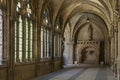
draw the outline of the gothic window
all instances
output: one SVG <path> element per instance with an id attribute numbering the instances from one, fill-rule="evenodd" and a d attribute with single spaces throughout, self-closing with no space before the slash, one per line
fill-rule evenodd
<path id="1" fill-rule="evenodd" d="M 42 59 L 46 58 L 50 58 L 51 56 L 51 54 L 50 47 L 52 43 L 51 42 L 51 33 L 50 20 L 49 13 L 48 9 L 45 9 L 43 12 L 42 16 L 42 20 L 41 33 L 41 57 Z"/>
<path id="2" fill-rule="evenodd" d="M 0 64 L 2 60 L 3 48 L 3 20 L 2 16 L 3 16 L 2 14 L 2 10 L 0 8 Z"/>
<path id="3" fill-rule="evenodd" d="M 33 21 L 32 17 L 33 15 L 30 3 L 30 0 L 18 0 L 18 2 L 16 8 L 17 17 L 15 23 L 15 62 L 29 62 L 33 60 Z"/>

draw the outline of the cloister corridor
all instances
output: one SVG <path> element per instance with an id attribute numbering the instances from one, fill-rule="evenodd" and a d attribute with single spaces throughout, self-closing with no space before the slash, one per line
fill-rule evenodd
<path id="1" fill-rule="evenodd" d="M 74 65 L 76 66 L 65 67 L 64 69 L 60 70 L 57 71 L 43 76 L 33 79 L 34 80 L 117 80 L 114 76 L 114 74 L 110 68 L 105 66 L 92 66 L 94 65 L 88 66 L 84 66 Z"/>
<path id="2" fill-rule="evenodd" d="M 120 0 L 0 0 L 0 80 L 120 80 Z"/>

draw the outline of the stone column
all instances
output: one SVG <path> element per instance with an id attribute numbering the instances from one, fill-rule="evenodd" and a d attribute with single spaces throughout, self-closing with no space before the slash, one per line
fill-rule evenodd
<path id="1" fill-rule="evenodd" d="M 114 68 L 115 76 L 117 76 L 117 71 L 118 71 L 117 67 L 118 63 L 117 65 L 118 52 L 118 34 L 117 25 L 114 30 L 115 34 L 114 32 L 115 40 L 114 38 L 115 42 L 115 46 L 114 44 L 115 48 L 114 51 L 115 49 L 114 55 L 115 53 L 114 60 L 115 60 L 114 63 Z"/>
<path id="2" fill-rule="evenodd" d="M 8 30 L 9 35 L 8 39 L 9 38 L 8 46 L 9 48 L 8 47 L 9 51 L 8 49 L 9 54 L 7 55 L 9 55 L 8 62 L 8 80 L 14 80 L 14 71 L 15 67 L 14 64 L 15 66 L 14 61 L 14 55 L 15 57 L 14 52 L 14 35 L 13 37 L 14 33 L 14 24 L 16 9 L 16 5 L 15 7 L 16 1 L 14 0 L 10 0 L 12 1 L 8 0 L 7 3 L 7 25 L 9 28 L 9 32 Z"/>
<path id="3" fill-rule="evenodd" d="M 68 64 L 73 64 L 73 47 L 74 43 L 73 42 L 69 42 L 71 43 L 68 43 L 69 47 L 69 55 L 68 60 Z"/>
<path id="4" fill-rule="evenodd" d="M 120 21 L 118 21 L 118 39 L 117 37 L 118 41 L 118 51 L 117 64 L 117 80 L 119 80 L 120 78 L 120 48 L 119 50 L 120 46 Z"/>
<path id="5" fill-rule="evenodd" d="M 117 59 L 118 55 L 118 31 L 116 27 L 115 29 L 115 59 Z"/>
<path id="6" fill-rule="evenodd" d="M 114 55 L 115 57 L 114 50 L 114 46 L 115 48 L 114 43 L 115 45 L 114 40 L 114 36 L 111 40 L 111 60 L 113 65 L 114 59 Z"/>
<path id="7" fill-rule="evenodd" d="M 120 20 L 118 23 L 118 59 L 120 59 L 120 48 L 119 50 L 120 46 Z"/>

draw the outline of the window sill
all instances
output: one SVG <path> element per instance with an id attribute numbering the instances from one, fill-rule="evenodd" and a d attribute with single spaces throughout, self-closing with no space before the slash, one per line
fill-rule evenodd
<path id="1" fill-rule="evenodd" d="M 35 64 L 35 62 L 21 62 L 19 63 L 15 63 L 15 67 L 16 66 L 28 65 Z"/>

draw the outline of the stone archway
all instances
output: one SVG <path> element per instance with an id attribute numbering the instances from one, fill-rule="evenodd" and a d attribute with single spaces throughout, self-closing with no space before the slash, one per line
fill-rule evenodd
<path id="1" fill-rule="evenodd" d="M 99 62 L 99 57 L 98 53 L 94 47 L 86 47 L 88 48 L 84 48 L 80 54 L 81 54 L 79 61 L 80 59 L 80 63 L 91 64 L 98 64 Z"/>

